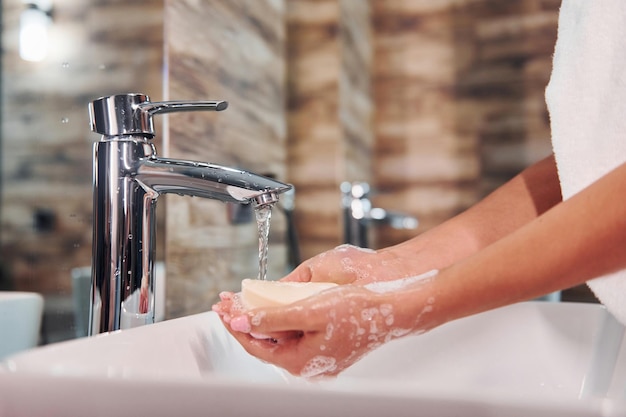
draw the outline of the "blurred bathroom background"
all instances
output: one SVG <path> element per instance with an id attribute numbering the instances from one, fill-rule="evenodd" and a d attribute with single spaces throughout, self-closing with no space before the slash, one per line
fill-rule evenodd
<path id="1" fill-rule="evenodd" d="M 549 124 L 543 93 L 549 78 L 560 0 L 55 0 L 2 0 L 1 115 L 0 290 L 38 291 L 45 299 L 41 344 L 81 336 L 79 304 L 72 296 L 86 292 L 80 285 L 91 263 L 92 145 L 99 137 L 89 131 L 87 102 L 104 95 L 132 92 L 148 93 L 153 101 L 168 99 L 225 99 L 231 104 L 227 112 L 175 114 L 159 120 L 155 142 L 160 155 L 212 162 L 262 173 L 295 184 L 295 206 L 274 210 L 270 240 L 270 278 L 278 278 L 291 268 L 294 251 L 302 260 L 342 243 L 341 182 L 364 181 L 371 185 L 373 205 L 415 216 L 420 221 L 416 230 L 401 230 L 380 224 L 368 230 L 370 246 L 378 249 L 425 231 L 475 203 L 481 197 L 551 151 Z M 257 226 L 247 210 L 213 201 L 168 195 L 159 205 L 158 260 L 165 262 L 166 314 L 167 319 L 209 310 L 219 291 L 238 289 L 241 278 L 257 276 Z M 595 301 L 583 286 L 563 292 L 564 300 Z M 292 246 L 290 236 L 298 237 L 298 248 Z"/>

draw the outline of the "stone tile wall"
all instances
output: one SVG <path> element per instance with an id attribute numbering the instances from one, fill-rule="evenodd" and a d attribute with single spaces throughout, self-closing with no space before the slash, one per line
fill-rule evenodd
<path id="1" fill-rule="evenodd" d="M 170 157 L 206 161 L 272 176 L 279 180 L 286 181 L 285 50 L 285 4 L 279 0 L 217 0 L 209 2 L 186 0 L 167 0 L 165 4 L 166 80 L 166 95 L 171 99 L 199 100 L 222 99 L 229 101 L 229 109 L 219 113 L 183 113 L 169 115 L 165 151 Z M 258 276 L 258 234 L 254 217 L 249 223 L 232 225 L 229 220 L 229 206 L 217 201 L 168 195 L 167 200 L 166 246 L 167 285 L 167 315 L 171 317 L 209 310 L 221 290 L 239 290 L 241 279 Z M 285 274 L 285 218 L 278 209 L 274 209 L 270 234 L 269 277 L 275 279 Z"/>
<path id="2" fill-rule="evenodd" d="M 372 57 L 369 2 L 345 0 L 287 0 L 288 73 L 288 157 L 289 179 L 296 187 L 296 216 L 301 245 L 302 258 L 306 258 L 341 243 L 341 197 L 339 186 L 343 181 L 370 181 L 373 139 L 372 122 L 373 107 L 371 91 L 371 73 Z"/>
<path id="3" fill-rule="evenodd" d="M 533 162 L 551 152 L 548 118 L 544 100 L 544 90 L 549 78 L 560 1 L 532 0 L 509 2 L 484 0 L 444 1 L 391 0 L 381 1 L 373 0 L 374 54 L 374 97 L 376 101 L 374 175 L 379 194 L 376 200 L 379 206 L 400 209 L 416 215 L 422 221 L 418 233 L 434 226 L 464 209 Z M 413 231 L 380 230 L 378 246 L 386 246 L 413 236 Z"/>
<path id="4" fill-rule="evenodd" d="M 87 131 L 86 103 L 98 95 L 141 90 L 156 99 L 227 99 L 231 108 L 219 114 L 187 113 L 165 117 L 158 151 L 166 156 L 220 163 L 275 176 L 296 185 L 296 217 L 303 259 L 341 243 L 340 182 L 347 180 L 366 180 L 375 185 L 377 206 L 412 213 L 421 219 L 419 234 L 474 203 L 478 198 L 550 151 L 548 123 L 543 94 L 549 75 L 560 0 L 523 0 L 512 2 L 489 0 L 216 0 L 212 1 L 170 0 L 101 1 L 78 5 L 70 0 L 56 1 L 54 35 L 60 45 L 45 63 L 29 64 L 17 58 L 17 23 L 21 2 L 3 1 L 2 148 L 2 261 L 17 289 L 56 293 L 70 293 L 69 269 L 91 262 L 91 144 L 96 138 Z M 159 206 L 159 215 L 166 220 L 164 243 L 157 251 L 167 259 L 168 317 L 208 310 L 218 291 L 238 288 L 240 279 L 257 274 L 257 239 L 255 222 L 231 225 L 228 206 L 218 202 L 169 195 Z M 271 235 L 271 278 L 281 276 L 286 270 L 285 217 L 275 209 Z M 381 228 L 376 246 L 391 245 L 416 233 Z"/>
<path id="5" fill-rule="evenodd" d="M 18 57 L 19 17 L 25 5 L 19 0 L 2 1 L 2 41 L 1 178 L 2 182 L 0 252 L 2 267 L 1 286 L 27 291 L 37 291 L 47 294 L 71 294 L 71 268 L 91 265 L 92 165 L 92 143 L 100 138 L 89 132 L 87 102 L 103 95 L 139 91 L 150 94 L 155 99 L 161 99 L 163 6 L 160 0 L 78 2 L 71 0 L 54 0 L 53 24 L 49 28 L 49 54 L 43 62 L 27 62 Z"/>

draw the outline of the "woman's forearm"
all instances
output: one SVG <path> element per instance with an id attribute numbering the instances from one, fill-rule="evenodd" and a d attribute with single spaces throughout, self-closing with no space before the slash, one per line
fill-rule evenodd
<path id="1" fill-rule="evenodd" d="M 622 197 L 626 194 L 626 164 L 619 167 L 573 197 L 558 205 L 524 226 L 473 255 L 446 269 L 432 282 L 438 321 L 444 322 L 511 303 L 536 297 L 557 290 L 580 284 L 596 277 L 626 268 L 626 205 Z"/>
<path id="2" fill-rule="evenodd" d="M 411 262 L 415 268 L 426 270 L 444 268 L 467 257 L 516 230 L 534 219 L 561 201 L 560 187 L 554 157 L 550 156 L 531 166 L 471 208 L 455 217 L 413 239 L 395 246 L 385 249 L 390 255 Z"/>

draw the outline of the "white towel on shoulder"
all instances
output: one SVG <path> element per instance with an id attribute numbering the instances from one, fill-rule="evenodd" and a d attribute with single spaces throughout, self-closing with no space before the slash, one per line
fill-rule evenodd
<path id="1" fill-rule="evenodd" d="M 552 78 L 545 93 L 550 113 L 553 144 L 564 200 L 570 197 L 626 161 L 626 0 L 563 0 L 559 17 L 558 38 L 554 55 Z M 589 281 L 588 285 L 602 302 L 622 323 L 626 324 L 626 270 Z M 625 199 L 626 205 L 626 196 L 616 196 Z"/>

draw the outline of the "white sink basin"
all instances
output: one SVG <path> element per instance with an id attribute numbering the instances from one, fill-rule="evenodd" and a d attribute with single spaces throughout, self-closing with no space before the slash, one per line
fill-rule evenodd
<path id="1" fill-rule="evenodd" d="M 70 415 L 111 416 L 197 416 L 323 416 L 346 415 L 373 416 L 552 416 L 626 416 L 626 343 L 622 343 L 623 329 L 598 305 L 585 304 L 530 302 L 511 306 L 454 322 L 423 335 L 397 340 L 372 353 L 337 378 L 313 381 L 298 378 L 249 356 L 226 332 L 215 314 L 211 312 L 115 333 L 40 348 L 8 358 L 0 366 L 0 416 L 66 416 Z"/>

